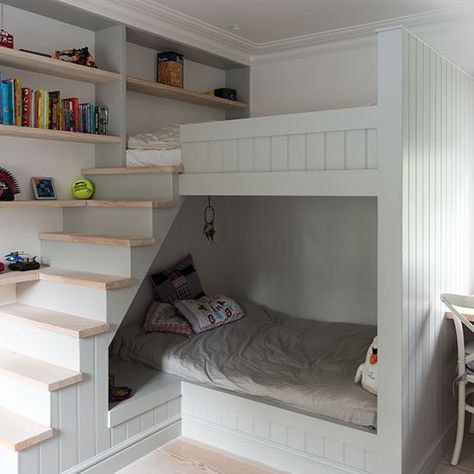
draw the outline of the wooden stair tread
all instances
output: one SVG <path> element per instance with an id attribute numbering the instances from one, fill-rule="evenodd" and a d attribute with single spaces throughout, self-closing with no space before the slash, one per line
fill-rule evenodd
<path id="1" fill-rule="evenodd" d="M 132 208 L 154 208 L 169 209 L 174 207 L 175 202 L 171 200 L 147 200 L 143 201 L 139 200 L 88 200 L 87 203 L 87 207 L 109 207 Z"/>
<path id="2" fill-rule="evenodd" d="M 38 360 L 30 357 L 6 350 L 0 348 L 0 373 L 12 378 L 51 392 L 81 382 L 84 377 L 81 373 L 55 365 Z"/>
<path id="3" fill-rule="evenodd" d="M 132 286 L 133 282 L 132 278 L 128 277 L 96 273 L 70 270 L 68 269 L 60 269 L 53 267 L 46 267 L 39 270 L 39 274 L 40 280 L 55 281 L 63 283 L 83 286 L 106 290 L 111 290 L 125 288 Z"/>
<path id="4" fill-rule="evenodd" d="M 7 270 L 5 273 L 0 273 L 0 286 L 11 285 L 15 284 L 20 283 L 35 281 L 39 280 L 39 270 L 34 270 L 23 272 L 15 272 Z"/>
<path id="5" fill-rule="evenodd" d="M 149 167 L 111 168 L 88 168 L 82 169 L 82 175 L 98 175 L 121 174 L 177 174 L 182 173 L 184 169 L 183 165 L 179 165 L 175 166 L 163 166 Z"/>
<path id="6" fill-rule="evenodd" d="M 38 237 L 42 240 L 83 243 L 90 244 L 119 246 L 136 247 L 143 246 L 152 245 L 157 241 L 152 237 L 128 237 L 112 235 L 105 235 L 81 233 L 53 232 L 41 232 Z"/>
<path id="7" fill-rule="evenodd" d="M 32 420 L 23 417 L 15 413 L 0 407 L 0 445 L 15 451 L 22 451 L 53 437 L 53 430 L 49 427 L 40 424 Z"/>
<path id="8" fill-rule="evenodd" d="M 14 319 L 19 322 L 37 327 L 46 330 L 77 338 L 86 338 L 107 332 L 110 329 L 108 323 L 80 317 L 68 314 L 37 307 L 16 303 L 14 304 L 4 305 L 0 306 L 0 318 L 5 318 Z"/>

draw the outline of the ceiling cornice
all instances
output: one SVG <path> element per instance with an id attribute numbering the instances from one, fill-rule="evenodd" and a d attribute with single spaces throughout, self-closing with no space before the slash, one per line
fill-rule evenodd
<path id="1" fill-rule="evenodd" d="M 457 6 L 355 26 L 262 43 L 253 42 L 222 28 L 217 27 L 201 20 L 150 0 L 68 0 L 58 0 L 63 3 L 83 9 L 139 29 L 151 32 L 174 41 L 192 46 L 243 64 L 279 61 L 330 49 L 373 44 L 375 30 L 400 25 L 410 28 L 430 28 L 443 23 L 456 22 L 474 16 L 474 5 L 472 1 L 467 1 Z"/>

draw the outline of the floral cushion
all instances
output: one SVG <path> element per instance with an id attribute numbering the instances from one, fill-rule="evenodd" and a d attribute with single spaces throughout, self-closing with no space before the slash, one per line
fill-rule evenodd
<path id="1" fill-rule="evenodd" d="M 151 276 L 152 283 L 155 299 L 162 302 L 171 303 L 177 300 L 200 298 L 204 295 L 198 275 L 194 267 L 192 256 L 189 255 L 172 267 L 164 271 L 155 274 Z"/>
<path id="2" fill-rule="evenodd" d="M 241 319 L 245 314 L 242 309 L 235 301 L 228 297 L 221 295 L 205 296 L 195 300 L 189 300 L 177 301 L 173 304 L 177 310 L 190 324 L 195 334 L 207 331 L 225 324 Z"/>
<path id="3" fill-rule="evenodd" d="M 173 333 L 187 337 L 191 337 L 193 333 L 191 326 L 188 321 L 175 312 L 175 308 L 171 304 L 155 301 L 151 303 L 148 309 L 144 325 L 144 329 L 146 333 L 156 332 Z"/>

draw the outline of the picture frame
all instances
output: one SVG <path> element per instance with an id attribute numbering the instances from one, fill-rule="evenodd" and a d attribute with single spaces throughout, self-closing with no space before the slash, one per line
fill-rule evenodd
<path id="1" fill-rule="evenodd" d="M 31 180 L 34 196 L 36 200 L 57 200 L 57 198 L 54 180 L 52 177 L 32 177 Z"/>

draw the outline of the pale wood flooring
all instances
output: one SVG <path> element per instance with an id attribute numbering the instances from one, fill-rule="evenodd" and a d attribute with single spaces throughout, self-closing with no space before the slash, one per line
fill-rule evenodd
<path id="1" fill-rule="evenodd" d="M 442 462 L 438 468 L 435 474 L 467 474 L 465 473 L 474 474 L 474 434 L 466 433 L 464 437 L 464 442 L 459 464 L 456 466 L 451 466 L 449 461 L 452 453 L 452 449 L 450 448 L 447 454 Z"/>
<path id="2" fill-rule="evenodd" d="M 249 461 L 215 449 L 188 439 L 181 437 L 165 445 L 116 473 L 117 474 L 238 474 L 274 474 L 281 471 L 276 471 L 263 465 L 259 465 Z"/>
<path id="3" fill-rule="evenodd" d="M 276 471 L 271 468 L 248 461 L 185 438 L 181 437 L 156 450 L 134 463 L 121 470 L 117 474 L 197 474 L 201 473 L 214 474 L 274 474 L 281 471 Z M 434 474 L 474 474 L 474 435 L 466 433 L 460 462 L 458 466 L 451 466 L 449 462 L 451 454 L 451 449 Z"/>

